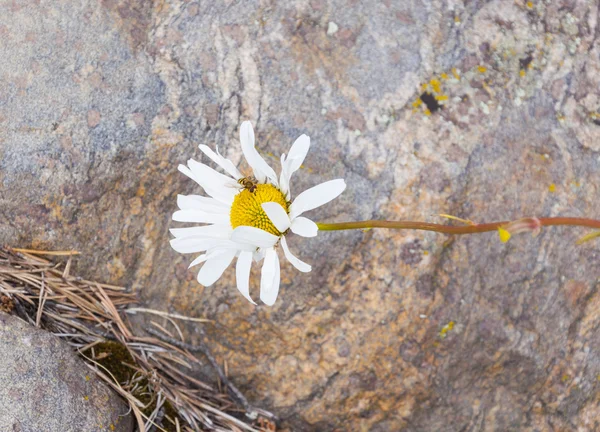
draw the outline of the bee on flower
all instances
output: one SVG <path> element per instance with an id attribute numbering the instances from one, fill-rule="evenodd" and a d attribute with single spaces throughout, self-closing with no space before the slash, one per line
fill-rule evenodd
<path id="1" fill-rule="evenodd" d="M 201 285 L 208 286 L 213 285 L 236 258 L 236 283 L 238 289 L 246 299 L 255 304 L 250 295 L 249 280 L 252 261 L 259 262 L 263 261 L 261 270 L 260 299 L 269 306 L 274 304 L 278 295 L 280 282 L 280 269 L 279 256 L 281 251 L 289 262 L 301 272 L 310 272 L 312 267 L 291 253 L 285 236 L 290 232 L 305 237 L 316 237 L 318 226 L 311 220 L 301 215 L 338 197 L 344 190 L 346 185 L 343 179 L 327 181 L 302 192 L 293 199 L 290 187 L 291 176 L 300 168 L 309 150 L 310 138 L 303 134 L 294 142 L 288 154 L 281 155 L 281 172 L 279 177 L 260 155 L 256 149 L 254 132 L 250 122 L 245 120 L 240 127 L 240 139 L 243 155 L 253 171 L 253 176 L 244 176 L 231 161 L 204 145 L 199 146 L 200 150 L 222 169 L 227 175 L 221 173 L 200 162 L 190 159 L 187 165 L 179 165 L 178 169 L 201 186 L 208 196 L 194 195 L 179 195 L 177 201 L 180 210 L 173 214 L 173 221 L 203 224 L 198 226 L 170 229 L 175 238 L 171 240 L 171 246 L 179 253 L 202 253 L 190 263 L 190 268 L 203 263 L 196 278 Z"/>

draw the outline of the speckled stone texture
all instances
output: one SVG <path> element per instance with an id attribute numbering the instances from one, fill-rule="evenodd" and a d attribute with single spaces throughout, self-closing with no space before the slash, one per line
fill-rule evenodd
<path id="1" fill-rule="evenodd" d="M 441 221 L 440 212 L 479 222 L 530 216 L 599 216 L 600 72 L 597 0 L 387 1 L 310 0 L 306 1 L 218 1 L 32 0 L 0 2 L 0 182 L 0 240 L 12 245 L 81 250 L 78 268 L 83 275 L 132 286 L 148 306 L 215 320 L 205 328 L 217 358 L 227 361 L 230 376 L 255 404 L 277 412 L 283 428 L 296 431 L 600 431 L 600 310 L 598 241 L 574 246 L 583 229 L 549 228 L 534 238 L 524 233 L 501 245 L 496 234 L 452 238 L 431 233 L 382 231 L 323 233 L 316 239 L 291 239 L 291 249 L 314 267 L 311 274 L 300 274 L 284 263 L 281 294 L 274 308 L 250 305 L 236 292 L 232 268 L 214 287 L 202 288 L 187 267 L 191 257 L 177 255 L 167 243 L 177 193 L 201 192 L 175 168 L 190 157 L 201 158 L 197 144 L 215 145 L 236 162 L 242 160 L 236 135 L 241 121 L 252 120 L 261 152 L 272 165 L 301 132 L 312 137 L 312 149 L 293 186 L 295 192 L 329 179 L 343 177 L 349 185 L 341 198 L 309 215 L 317 220 L 338 221 L 377 218 Z M 186 335 L 198 337 L 192 325 Z"/>
<path id="2" fill-rule="evenodd" d="M 0 430 L 20 432 L 133 432 L 133 422 L 127 406 L 118 396 L 96 377 L 74 353 L 68 345 L 51 334 L 33 327 L 16 317 L 0 312 Z"/>

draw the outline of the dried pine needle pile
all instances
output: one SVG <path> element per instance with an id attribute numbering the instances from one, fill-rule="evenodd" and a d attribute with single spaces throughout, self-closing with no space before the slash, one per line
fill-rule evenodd
<path id="1" fill-rule="evenodd" d="M 228 394 L 193 377 L 192 370 L 201 360 L 192 354 L 193 346 L 177 341 L 158 323 L 152 323 L 157 327 L 150 332 L 151 336 L 135 336 L 127 320 L 127 313 L 137 312 L 154 313 L 171 324 L 182 338 L 176 320 L 195 320 L 175 315 L 133 307 L 137 299 L 122 287 L 99 283 L 69 275 L 74 252 L 52 252 L 5 248 L 0 248 L 0 309 L 17 315 L 34 325 L 54 333 L 74 347 L 92 370 L 128 402 L 136 419 L 138 431 L 214 431 L 231 432 L 275 431 L 271 413 L 250 407 L 241 394 L 233 387 L 209 353 L 203 349 L 196 350 L 207 355 L 222 381 L 224 380 L 237 400 L 237 405 Z M 43 259 L 39 255 L 60 255 L 69 257 L 64 263 L 56 263 Z"/>

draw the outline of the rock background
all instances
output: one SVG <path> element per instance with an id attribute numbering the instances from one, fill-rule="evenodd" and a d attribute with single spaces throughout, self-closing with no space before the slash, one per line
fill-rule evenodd
<path id="1" fill-rule="evenodd" d="M 0 430 L 20 432 L 41 431 L 92 432 L 102 431 L 127 432 L 133 431 L 133 422 L 129 407 L 78 358 L 69 345 L 50 333 L 35 328 L 19 318 L 0 312 Z"/>
<path id="2" fill-rule="evenodd" d="M 311 214 L 318 220 L 350 220 L 377 217 L 439 221 L 442 212 L 481 222 L 542 214 L 596 217 L 599 212 L 600 90 L 599 1 L 346 1 L 338 0 L 233 2 L 92 0 L 12 1 L 0 1 L 0 182 L 0 240 L 12 245 L 81 250 L 78 270 L 85 276 L 130 285 L 148 306 L 216 320 L 206 328 L 218 358 L 228 361 L 229 374 L 254 403 L 276 411 L 286 428 L 297 431 L 593 430 L 600 428 L 600 340 L 599 243 L 573 244 L 584 230 L 549 228 L 535 238 L 521 234 L 503 246 L 494 234 L 455 238 L 427 233 L 373 231 L 323 234 L 309 241 L 294 239 L 292 249 L 315 268 L 306 276 L 284 265 L 281 295 L 274 308 L 250 306 L 235 290 L 233 271 L 209 290 L 198 286 L 187 266 L 191 258 L 171 251 L 167 239 L 177 193 L 200 192 L 176 170 L 176 165 L 200 154 L 196 144 L 218 145 L 230 157 L 239 162 L 238 127 L 245 118 L 253 121 L 262 153 L 274 164 L 301 132 L 311 136 L 313 147 L 294 186 L 296 192 L 330 178 L 345 177 L 349 187 L 339 200 Z M 428 114 L 418 98 L 425 90 L 444 100 L 444 108 Z M 198 335 L 192 325 L 187 330 L 192 341 Z"/>

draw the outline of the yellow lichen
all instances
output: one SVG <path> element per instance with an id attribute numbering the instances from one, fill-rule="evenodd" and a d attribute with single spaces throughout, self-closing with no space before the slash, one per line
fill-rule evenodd
<path id="1" fill-rule="evenodd" d="M 534 6 L 532 1 L 528 1 L 526 4 L 526 7 L 529 9 L 533 9 L 533 5 Z"/>
<path id="2" fill-rule="evenodd" d="M 522 69 L 519 71 L 519 75 L 522 77 L 524 77 L 526 75 L 526 71 Z"/>
<path id="3" fill-rule="evenodd" d="M 432 88 L 435 93 L 440 93 L 441 91 L 441 84 L 439 80 L 435 78 L 433 78 L 430 82 L 430 84 Z"/>
<path id="4" fill-rule="evenodd" d="M 504 243 L 508 242 L 511 237 L 511 234 L 505 229 L 501 227 L 498 228 L 499 237 L 501 242 Z"/>
<path id="5" fill-rule="evenodd" d="M 478 72 L 483 73 L 484 73 L 488 70 L 487 69 L 485 66 L 481 66 L 481 65 L 477 67 Z"/>
<path id="6" fill-rule="evenodd" d="M 436 95 L 435 98 L 437 101 L 444 101 L 448 100 L 448 96 L 446 95 Z"/>
<path id="7" fill-rule="evenodd" d="M 258 184 L 252 192 L 248 189 L 244 189 L 234 197 L 234 201 L 231 207 L 230 216 L 230 221 L 232 228 L 243 226 L 249 226 L 261 229 L 277 236 L 282 235 L 279 231 L 273 224 L 270 219 L 261 207 L 262 204 L 268 202 L 275 202 L 281 205 L 288 212 L 288 204 L 284 195 L 281 191 L 271 184 Z"/>
<path id="8" fill-rule="evenodd" d="M 442 339 L 446 337 L 448 332 L 452 330 L 454 328 L 455 322 L 453 321 L 451 321 L 447 324 L 440 330 L 439 335 Z"/>
<path id="9" fill-rule="evenodd" d="M 556 190 L 556 185 L 553 183 L 551 183 L 548 188 L 549 192 L 554 193 Z"/>

